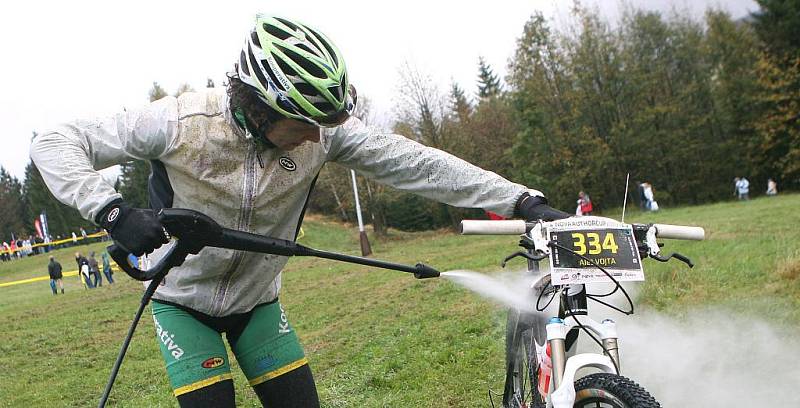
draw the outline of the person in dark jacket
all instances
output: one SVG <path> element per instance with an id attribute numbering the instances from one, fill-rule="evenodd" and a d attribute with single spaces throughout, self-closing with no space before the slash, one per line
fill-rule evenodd
<path id="1" fill-rule="evenodd" d="M 78 274 L 79 278 L 83 283 L 85 288 L 88 289 L 94 288 L 91 278 L 89 262 L 87 258 L 81 255 L 80 252 L 76 252 L 75 257 L 78 268 Z"/>
<path id="2" fill-rule="evenodd" d="M 49 257 L 48 271 L 50 279 L 50 286 L 54 295 L 57 295 L 56 283 L 60 287 L 61 293 L 64 294 L 64 289 L 62 277 L 62 267 L 60 263 L 55 260 L 53 256 Z"/>
<path id="3" fill-rule="evenodd" d="M 95 257 L 95 252 L 91 251 L 88 258 L 89 266 L 89 271 L 91 276 L 93 280 L 93 286 L 96 287 L 102 286 L 102 280 L 99 268 L 98 263 Z"/>

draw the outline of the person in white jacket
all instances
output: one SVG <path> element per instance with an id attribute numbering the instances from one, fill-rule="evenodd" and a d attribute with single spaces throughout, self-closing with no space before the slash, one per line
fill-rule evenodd
<path id="1" fill-rule="evenodd" d="M 109 118 L 88 121 L 78 120 L 39 134 L 32 142 L 31 155 L 53 195 L 108 231 L 118 246 L 137 256 L 152 252 L 156 261 L 164 252 L 170 236 L 157 219 L 155 211 L 162 208 L 189 208 L 206 214 L 223 226 L 294 241 L 301 223 L 308 197 L 323 163 L 335 161 L 385 184 L 456 206 L 482 208 L 506 217 L 518 216 L 531 219 L 546 201 L 541 193 L 469 164 L 449 154 L 422 145 L 398 135 L 378 132 L 352 116 L 357 98 L 338 48 L 319 31 L 290 19 L 259 15 L 245 42 L 226 89 L 211 89 L 161 99 L 139 109 L 130 109 Z M 175 396 L 182 407 L 234 407 L 235 401 L 230 365 L 222 338 L 224 332 L 237 361 L 265 407 L 319 407 L 314 379 L 298 340 L 278 299 L 285 257 L 207 247 L 170 271 L 154 295 L 153 314 L 158 340 Z M 96 170 L 132 160 L 150 160 L 150 209 L 132 208 Z M 551 218 L 567 216 L 560 213 L 547 215 Z"/>

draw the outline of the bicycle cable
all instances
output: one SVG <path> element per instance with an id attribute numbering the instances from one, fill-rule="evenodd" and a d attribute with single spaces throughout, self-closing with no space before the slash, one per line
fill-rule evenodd
<path id="1" fill-rule="evenodd" d="M 552 302 L 560 291 L 561 290 L 553 286 L 551 282 L 547 282 L 547 286 L 552 289 L 548 292 L 546 287 L 538 294 L 536 305 L 536 309 L 538 312 L 542 312 L 549 307 Z M 541 298 L 546 295 L 551 295 L 549 300 L 545 305 L 540 307 Z"/>

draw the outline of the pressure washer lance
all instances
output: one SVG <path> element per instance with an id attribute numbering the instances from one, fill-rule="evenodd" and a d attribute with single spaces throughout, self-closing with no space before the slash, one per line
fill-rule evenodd
<path id="1" fill-rule="evenodd" d="M 421 263 L 412 266 L 319 250 L 304 246 L 291 241 L 254 234 L 222 227 L 209 217 L 197 211 L 184 209 L 161 209 L 159 213 L 159 219 L 171 236 L 177 238 L 174 243 L 154 266 L 146 270 L 141 270 L 128 263 L 128 252 L 115 243 L 109 246 L 107 250 L 116 263 L 130 276 L 139 281 L 151 281 L 144 293 L 139 306 L 121 348 L 98 406 L 100 408 L 105 406 L 138 322 L 160 283 L 172 267 L 181 265 L 189 254 L 197 254 L 204 247 L 214 247 L 286 256 L 311 256 L 411 273 L 418 279 L 440 277 L 440 271 Z"/>

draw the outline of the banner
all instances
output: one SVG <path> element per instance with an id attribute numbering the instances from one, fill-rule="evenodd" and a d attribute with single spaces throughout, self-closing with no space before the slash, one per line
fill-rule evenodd
<path id="1" fill-rule="evenodd" d="M 38 237 L 43 238 L 42 230 L 41 228 L 40 221 L 37 217 L 34 222 L 35 229 Z"/>
<path id="2" fill-rule="evenodd" d="M 49 241 L 49 230 L 46 213 L 42 212 L 39 217 L 41 221 L 43 237 L 47 243 L 48 239 Z"/>

